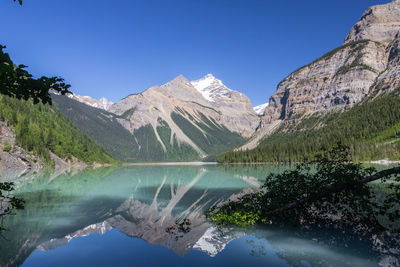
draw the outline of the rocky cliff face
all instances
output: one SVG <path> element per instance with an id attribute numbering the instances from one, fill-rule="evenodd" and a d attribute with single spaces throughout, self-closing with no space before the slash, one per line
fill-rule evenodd
<path id="1" fill-rule="evenodd" d="M 399 85 L 400 77 L 399 43 L 400 23 L 400 1 L 396 0 L 388 4 L 371 7 L 363 15 L 347 36 L 344 44 L 307 65 L 293 72 L 278 85 L 277 90 L 271 97 L 261 121 L 261 127 L 268 128 L 278 121 L 290 119 L 300 119 L 313 113 L 339 109 L 356 104 L 371 94 L 393 89 Z"/>
<path id="2" fill-rule="evenodd" d="M 345 40 L 345 44 L 348 43 L 361 40 L 372 40 L 380 42 L 387 44 L 391 42 L 395 39 L 399 37 L 400 27 L 400 0 L 395 0 L 390 3 L 383 5 L 372 6 L 366 10 L 358 22 L 353 27 L 348 35 Z"/>
<path id="3" fill-rule="evenodd" d="M 270 99 L 269 105 L 265 110 L 262 120 L 262 124 L 269 124 L 274 121 L 287 119 L 295 116 L 298 117 L 308 115 L 317 111 L 325 110 L 352 105 L 362 100 L 369 92 L 380 72 L 384 71 L 386 67 L 386 47 L 379 43 L 372 41 L 360 41 L 345 45 L 327 54 L 308 65 L 292 73 L 279 84 L 277 90 Z"/>

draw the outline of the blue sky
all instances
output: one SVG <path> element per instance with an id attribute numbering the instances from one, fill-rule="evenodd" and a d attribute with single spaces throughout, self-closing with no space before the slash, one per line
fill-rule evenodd
<path id="1" fill-rule="evenodd" d="M 350 29 L 368 6 L 390 2 L 390 0 L 337 0 L 333 1 L 309 0 L 278 0 L 151 0 L 24 0 L 24 5 L 20 6 L 11 0 L 0 0 L 0 44 L 7 45 L 7 50 L 16 63 L 28 65 L 28 70 L 35 75 L 60 76 L 70 83 L 74 92 L 98 98 L 103 96 L 113 101 L 117 101 L 129 94 L 140 92 L 153 85 L 160 85 L 181 74 L 191 80 L 197 79 L 209 73 L 213 74 L 231 88 L 247 94 L 254 105 L 266 102 L 276 89 L 276 85 L 289 73 L 341 44 Z"/>

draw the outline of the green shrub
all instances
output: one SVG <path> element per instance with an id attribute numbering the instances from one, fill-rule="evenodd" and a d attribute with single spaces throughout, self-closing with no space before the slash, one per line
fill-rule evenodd
<path id="1" fill-rule="evenodd" d="M 250 212 L 236 211 L 230 214 L 227 214 L 223 212 L 218 212 L 209 216 L 210 220 L 215 223 L 219 225 L 234 225 L 238 226 L 243 227 L 251 226 L 255 224 L 261 219 L 260 217 L 261 213 L 259 212 Z M 265 221 L 267 220 L 262 220 Z"/>
<path id="2" fill-rule="evenodd" d="M 3 151 L 8 152 L 10 152 L 12 148 L 12 147 L 6 139 L 3 145 L 4 145 Z"/>
<path id="3" fill-rule="evenodd" d="M 12 148 L 12 146 L 8 144 L 8 145 L 5 146 L 4 149 L 5 152 L 10 152 Z"/>

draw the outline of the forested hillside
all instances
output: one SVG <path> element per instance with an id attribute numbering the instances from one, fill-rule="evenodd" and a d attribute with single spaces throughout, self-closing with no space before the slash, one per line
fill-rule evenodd
<path id="1" fill-rule="evenodd" d="M 133 135 L 119 123 L 118 119 L 125 120 L 128 113 L 134 112 L 134 110 L 129 110 L 120 116 L 97 108 L 91 107 L 87 105 L 66 97 L 53 94 L 52 98 L 55 106 L 81 130 L 93 139 L 96 143 L 100 145 L 115 158 L 124 162 L 166 161 L 177 161 L 196 160 L 200 157 L 191 147 L 183 143 L 179 146 L 174 138 L 173 144 L 170 144 L 171 136 L 171 132 L 168 126 L 164 122 L 160 121 L 160 126 L 157 127 L 158 134 L 164 143 L 169 146 L 166 153 L 157 139 L 156 135 L 151 125 L 147 125 L 135 130 Z"/>
<path id="2" fill-rule="evenodd" d="M 285 124 L 273 134 L 262 140 L 257 148 L 252 150 L 226 153 L 218 157 L 218 161 L 223 163 L 236 162 L 254 163 L 259 162 L 301 162 L 321 151 L 330 149 L 339 142 L 350 147 L 353 161 L 363 161 L 376 160 L 387 158 L 394 160 L 400 160 L 400 88 L 391 92 L 387 92 L 375 97 L 371 96 L 347 111 L 333 111 L 324 115 L 316 114 L 296 124 Z"/>
<path id="3" fill-rule="evenodd" d="M 100 145 L 115 158 L 122 161 L 127 161 L 134 156 L 134 153 L 138 148 L 133 136 L 117 121 L 118 116 L 103 110 L 95 108 L 66 97 L 58 95 L 52 95 L 54 105 L 82 131 Z"/>
<path id="4" fill-rule="evenodd" d="M 82 131 L 93 139 L 115 158 L 121 161 L 128 162 L 161 161 L 178 161 L 199 160 L 199 155 L 191 147 L 183 143 L 178 145 L 175 137 L 170 145 L 171 135 L 171 131 L 166 123 L 161 121 L 157 129 L 158 133 L 164 144 L 171 147 L 165 152 L 157 138 L 151 125 L 147 125 L 135 130 L 133 135 L 119 123 L 117 119 L 125 119 L 126 113 L 120 116 L 97 108 L 94 108 L 63 96 L 53 95 L 52 97 L 56 107 L 78 127 Z"/>
<path id="5" fill-rule="evenodd" d="M 16 136 L 16 145 L 17 145 L 37 155 L 47 164 L 51 164 L 50 151 L 64 159 L 70 159 L 74 157 L 88 164 L 96 162 L 99 163 L 111 163 L 115 161 L 106 151 L 95 143 L 77 128 L 61 113 L 52 105 L 39 103 L 35 104 L 30 100 L 20 100 L 0 94 L 0 120 L 14 127 Z"/>
<path id="6" fill-rule="evenodd" d="M 224 126 L 217 123 L 216 121 L 208 119 L 204 114 L 200 114 L 201 118 L 201 122 L 196 120 L 190 115 L 183 110 L 179 110 L 179 112 L 175 112 L 171 114 L 171 117 L 175 123 L 179 126 L 186 135 L 191 137 L 194 143 L 209 155 L 216 155 L 224 151 L 228 151 L 239 144 L 245 141 L 245 139 L 237 133 L 231 131 Z"/>
<path id="7" fill-rule="evenodd" d="M 174 161 L 190 161 L 201 160 L 199 153 L 188 144 L 184 142 L 180 142 L 166 121 L 158 117 L 158 126 L 154 129 L 150 123 L 137 129 L 131 133 L 120 124 L 117 120 L 128 121 L 127 117 L 132 115 L 136 110 L 130 109 L 121 115 L 117 115 L 110 112 L 89 106 L 64 96 L 54 95 L 52 97 L 55 106 L 81 130 L 101 146 L 115 158 L 121 161 L 128 162 L 151 162 Z M 239 134 L 230 132 L 227 128 L 209 120 L 203 114 L 201 122 L 195 120 L 189 116 L 189 118 L 184 117 L 185 113 L 182 109 L 177 113 L 173 113 L 171 116 L 173 120 L 182 130 L 186 134 L 192 138 L 195 144 L 199 146 L 201 150 L 209 155 L 216 154 L 229 150 L 245 140 Z M 193 119 L 191 123 L 189 119 Z"/>

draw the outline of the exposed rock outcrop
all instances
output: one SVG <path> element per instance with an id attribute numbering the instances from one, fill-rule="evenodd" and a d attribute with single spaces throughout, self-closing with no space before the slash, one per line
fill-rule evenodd
<path id="1" fill-rule="evenodd" d="M 391 42 L 395 39 L 399 37 L 400 27 L 400 0 L 395 0 L 390 3 L 383 5 L 379 5 L 373 6 L 367 9 L 364 13 L 361 18 L 353 27 L 348 35 L 345 40 L 345 44 L 356 41 L 363 40 L 372 40 L 380 42 L 387 44 Z"/>
<path id="2" fill-rule="evenodd" d="M 0 121 L 0 181 L 11 180 L 15 180 L 22 177 L 38 172 L 44 169 L 45 167 L 38 157 L 34 156 L 15 144 L 15 135 L 14 130 L 11 126 L 7 126 L 4 122 Z"/>
<path id="3" fill-rule="evenodd" d="M 4 122 L 0 121 L 0 181 L 8 181 L 19 182 L 34 176 L 38 173 L 46 169 L 47 167 L 41 160 L 40 158 L 32 153 L 27 151 L 16 144 L 16 135 L 13 127 L 7 126 Z M 50 178 L 52 179 L 60 175 L 60 174 L 72 171 L 80 171 L 88 166 L 84 163 L 73 157 L 69 160 L 62 159 L 50 151 L 50 156 L 54 163 L 54 171 Z"/>
<path id="4" fill-rule="evenodd" d="M 399 38 L 400 34 L 400 1 L 396 0 L 387 4 L 370 7 L 352 29 L 346 38 L 344 44 L 307 65 L 295 71 L 279 83 L 276 92 L 272 95 L 261 119 L 260 128 L 270 128 L 278 121 L 291 119 L 295 121 L 316 112 L 323 112 L 352 106 L 372 94 L 394 89 L 399 86 L 400 80 Z M 250 145 L 246 145 L 243 149 L 251 149 L 257 146 L 258 142 L 254 142 Z M 268 135 L 271 131 L 266 131 Z"/>
<path id="5" fill-rule="evenodd" d="M 278 86 L 277 91 L 271 96 L 269 105 L 265 110 L 262 120 L 263 125 L 271 123 L 279 119 L 282 120 L 296 116 L 308 115 L 315 112 L 348 106 L 357 103 L 367 96 L 379 73 L 385 70 L 387 65 L 387 60 L 386 47 L 379 43 L 373 41 L 365 40 L 344 45 L 325 55 L 308 65 L 297 70 L 284 79 Z"/>

